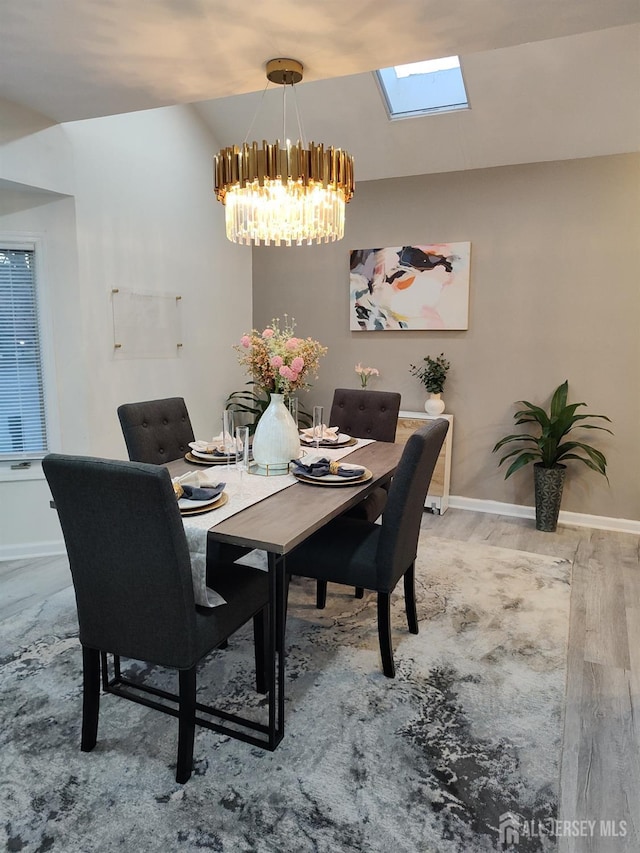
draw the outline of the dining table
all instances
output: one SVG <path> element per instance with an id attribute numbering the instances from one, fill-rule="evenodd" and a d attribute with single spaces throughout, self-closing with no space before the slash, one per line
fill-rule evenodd
<path id="1" fill-rule="evenodd" d="M 215 510 L 199 518 L 200 529 L 205 524 L 207 546 L 217 542 L 266 551 L 269 580 L 269 607 L 267 654 L 268 721 L 267 725 L 251 723 L 252 733 L 241 738 L 273 751 L 283 738 L 285 729 L 285 632 L 287 587 L 286 557 L 299 545 L 317 531 L 367 497 L 377 487 L 390 481 L 399 461 L 404 446 L 387 442 L 369 441 L 339 454 L 332 450 L 326 456 L 343 457 L 346 462 L 367 468 L 373 476 L 365 482 L 349 482 L 332 488 L 320 483 L 298 481 L 290 472 L 279 476 L 288 478 L 286 487 L 230 515 L 235 500 L 242 507 L 241 496 L 249 478 L 263 476 L 258 473 L 243 473 L 239 478 L 233 464 L 217 466 L 216 476 L 221 480 L 227 479 L 228 504 L 224 520 L 217 520 Z M 178 477 L 198 467 L 186 458 L 167 463 L 171 477 Z M 185 530 L 192 519 L 184 515 Z M 256 730 L 262 736 L 256 739 Z"/>

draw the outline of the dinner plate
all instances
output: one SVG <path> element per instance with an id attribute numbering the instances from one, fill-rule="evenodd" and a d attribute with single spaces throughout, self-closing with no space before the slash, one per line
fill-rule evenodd
<path id="1" fill-rule="evenodd" d="M 194 464 L 210 466 L 220 464 L 227 464 L 227 462 L 235 463 L 235 456 L 230 457 L 222 456 L 215 456 L 206 454 L 194 455 L 197 451 L 189 451 L 184 456 L 185 460 Z"/>
<path id="2" fill-rule="evenodd" d="M 350 446 L 356 444 L 358 440 L 346 434 L 340 433 L 338 435 L 337 441 L 330 441 L 326 440 L 320 441 L 319 446 L 328 448 L 333 447 L 339 447 Z M 303 445 L 313 447 L 315 446 L 313 439 L 310 439 L 306 436 L 301 435 L 300 439 Z"/>
<path id="3" fill-rule="evenodd" d="M 182 516 L 189 515 L 195 515 L 211 511 L 225 505 L 228 501 L 228 495 L 224 490 L 218 497 L 213 500 L 189 500 L 182 498 L 178 500 L 178 505 Z"/>
<path id="4" fill-rule="evenodd" d="M 201 451 L 196 450 L 192 450 L 191 453 L 198 458 L 210 461 L 217 461 L 222 460 L 226 462 L 228 458 L 229 459 L 235 460 L 236 454 L 232 453 L 228 455 L 222 454 L 224 455 L 213 453 L 208 453 Z"/>
<path id="5" fill-rule="evenodd" d="M 301 472 L 293 472 L 296 479 L 306 484 L 336 487 L 354 485 L 359 485 L 370 480 L 373 476 L 372 472 L 368 469 L 364 467 L 364 472 L 360 477 L 346 478 L 339 475 L 328 474 L 322 477 L 313 477 Z M 348 465 L 344 463 L 344 467 L 359 468 L 364 466 L 354 465 Z"/>

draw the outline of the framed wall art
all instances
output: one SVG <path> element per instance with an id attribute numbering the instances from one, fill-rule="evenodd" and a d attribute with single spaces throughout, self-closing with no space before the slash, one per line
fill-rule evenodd
<path id="1" fill-rule="evenodd" d="M 414 330 L 468 330 L 470 241 L 409 246 L 352 250 L 350 254 L 350 329 L 356 331 Z"/>

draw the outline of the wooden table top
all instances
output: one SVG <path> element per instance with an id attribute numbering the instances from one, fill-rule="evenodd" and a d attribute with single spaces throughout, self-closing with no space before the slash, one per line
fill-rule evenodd
<path id="1" fill-rule="evenodd" d="M 344 458 L 346 462 L 362 465 L 372 471 L 373 479 L 361 485 L 330 487 L 299 482 L 241 511 L 212 527 L 207 535 L 214 540 L 259 549 L 278 554 L 286 554 L 328 522 L 359 502 L 394 473 L 403 450 L 403 446 L 385 442 L 375 442 L 358 449 Z M 173 477 L 193 468 L 185 460 L 177 460 L 168 466 Z"/>

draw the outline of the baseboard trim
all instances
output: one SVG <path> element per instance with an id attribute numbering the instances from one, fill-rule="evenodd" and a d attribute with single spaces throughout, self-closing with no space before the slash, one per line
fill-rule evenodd
<path id="1" fill-rule="evenodd" d="M 66 551 L 63 539 L 38 543 L 18 543 L 4 546 L 0 546 L 0 561 L 4 561 L 28 559 L 43 557 L 49 557 L 65 555 Z"/>
<path id="2" fill-rule="evenodd" d="M 559 523 L 569 525 L 636 534 L 640 535 L 640 520 L 614 518 L 566 511 L 561 510 L 559 516 Z M 449 496 L 449 507 L 508 516 L 535 519 L 535 507 L 512 504 L 489 500 L 475 499 L 458 496 Z"/>
<path id="3" fill-rule="evenodd" d="M 559 523 L 575 526 L 629 533 L 640 535 L 640 520 L 614 518 L 560 510 Z M 449 499 L 449 507 L 458 509 L 482 512 L 490 514 L 535 519 L 535 507 L 512 504 L 489 500 L 475 499 L 451 495 Z M 0 547 L 0 561 L 16 560 L 65 555 L 66 551 L 63 539 L 39 543 L 20 543 Z"/>

